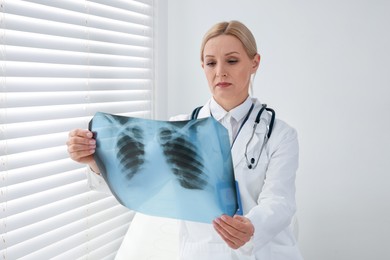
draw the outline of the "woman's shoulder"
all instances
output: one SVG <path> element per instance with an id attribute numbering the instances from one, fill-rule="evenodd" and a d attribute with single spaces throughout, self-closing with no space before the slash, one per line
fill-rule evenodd
<path id="1" fill-rule="evenodd" d="M 296 129 L 284 121 L 280 119 L 275 119 L 274 127 L 271 136 L 269 140 L 271 146 L 275 148 L 279 148 L 282 146 L 289 145 L 293 145 L 293 147 L 298 147 L 298 135 Z"/>
<path id="2" fill-rule="evenodd" d="M 170 117 L 169 121 L 177 121 L 190 120 L 191 118 L 191 116 L 195 109 L 200 108 L 200 110 L 197 118 L 202 118 L 210 115 L 209 108 L 209 104 L 210 100 L 208 100 L 207 103 L 202 106 L 196 107 L 191 111 L 190 112 L 192 113 L 186 114 L 181 114 L 174 116 Z"/>
<path id="3" fill-rule="evenodd" d="M 297 132 L 295 128 L 283 120 L 276 117 L 274 125 L 274 130 L 276 135 L 282 135 L 280 136 L 288 135 L 297 136 Z"/>
<path id="4" fill-rule="evenodd" d="M 276 110 L 276 115 L 275 120 L 272 131 L 272 136 L 278 136 L 279 138 L 287 135 L 288 136 L 297 136 L 297 132 L 293 126 L 292 126 L 282 119 L 278 118 L 278 115 Z M 256 104 L 256 108 L 257 106 L 259 110 L 262 105 L 263 105 L 260 101 L 260 100 L 256 98 L 252 98 L 252 102 Z"/>
<path id="5" fill-rule="evenodd" d="M 169 121 L 179 121 L 188 120 L 190 119 L 190 115 L 186 114 L 181 114 L 179 115 L 173 116 L 169 118 Z"/>
<path id="6" fill-rule="evenodd" d="M 280 131 L 285 132 L 296 132 L 296 129 L 288 123 L 282 119 L 276 117 L 274 127 Z"/>

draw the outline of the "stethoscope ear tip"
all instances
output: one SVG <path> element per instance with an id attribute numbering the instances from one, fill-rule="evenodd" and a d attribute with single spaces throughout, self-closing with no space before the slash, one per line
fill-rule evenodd
<path id="1" fill-rule="evenodd" d="M 248 169 L 252 169 L 252 165 L 250 163 L 248 166 Z"/>

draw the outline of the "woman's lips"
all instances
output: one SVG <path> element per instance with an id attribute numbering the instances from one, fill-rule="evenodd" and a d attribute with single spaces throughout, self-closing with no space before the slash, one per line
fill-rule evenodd
<path id="1" fill-rule="evenodd" d="M 231 85 L 231 83 L 225 82 L 219 82 L 215 85 L 218 87 L 223 87 L 221 88 L 226 87 L 227 87 Z"/>

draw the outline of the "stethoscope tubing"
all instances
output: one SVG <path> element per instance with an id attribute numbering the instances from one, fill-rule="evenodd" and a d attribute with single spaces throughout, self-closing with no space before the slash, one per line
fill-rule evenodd
<path id="1" fill-rule="evenodd" d="M 266 104 L 262 104 L 262 106 L 257 115 L 255 119 L 251 136 L 246 145 L 245 150 L 245 156 L 248 168 L 254 170 L 258 164 L 263 151 L 271 136 L 275 120 L 275 112 L 272 108 L 268 108 Z M 248 158 L 248 153 L 247 155 L 249 145 L 253 138 L 257 126 L 260 122 L 261 116 L 265 110 L 271 113 L 271 118 L 270 122 L 266 128 L 266 131 L 257 160 L 255 160 L 253 156 L 250 161 Z M 231 148 L 233 147 L 235 141 L 240 133 L 241 130 L 247 121 L 254 108 L 253 102 L 243 122 L 240 126 L 238 131 L 232 143 Z M 191 115 L 191 120 L 197 119 L 200 110 L 202 106 L 195 108 Z M 212 116 L 211 110 L 210 115 Z"/>

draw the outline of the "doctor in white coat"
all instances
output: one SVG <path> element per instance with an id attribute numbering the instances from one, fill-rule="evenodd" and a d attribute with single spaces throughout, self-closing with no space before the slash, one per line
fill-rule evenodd
<path id="1" fill-rule="evenodd" d="M 254 37 L 247 27 L 238 21 L 216 23 L 204 36 L 201 48 L 201 65 L 204 70 L 212 96 L 199 112 L 198 118 L 212 116 L 228 129 L 230 138 L 235 177 L 238 183 L 242 205 L 243 215 L 228 216 L 224 215 L 214 220 L 212 224 L 208 224 L 177 220 L 178 228 L 171 228 L 175 232 L 168 233 L 172 242 L 164 245 L 171 248 L 171 259 L 190 260 L 250 260 L 302 260 L 291 226 L 291 222 L 296 211 L 295 198 L 295 179 L 298 166 L 298 143 L 296 130 L 279 119 L 275 120 L 270 138 L 266 137 L 270 130 L 271 114 L 264 111 L 261 115 L 259 124 L 254 128 L 256 117 L 262 106 L 259 100 L 249 96 L 250 81 L 259 67 L 260 59 Z M 70 132 L 68 143 L 68 151 L 73 160 L 88 164 L 94 172 L 88 175 L 91 188 L 104 189 L 105 184 L 93 159 L 94 145 L 91 133 L 86 130 L 76 129 Z M 136 220 L 134 220 L 118 253 L 117 260 L 136 255 L 130 252 L 141 248 L 135 243 L 142 241 L 142 229 L 137 233 Z M 144 216 L 151 223 L 163 222 L 168 225 L 175 225 L 174 221 Z M 173 117 L 172 120 L 190 119 L 189 115 Z M 159 239 L 154 235 L 152 239 Z"/>

